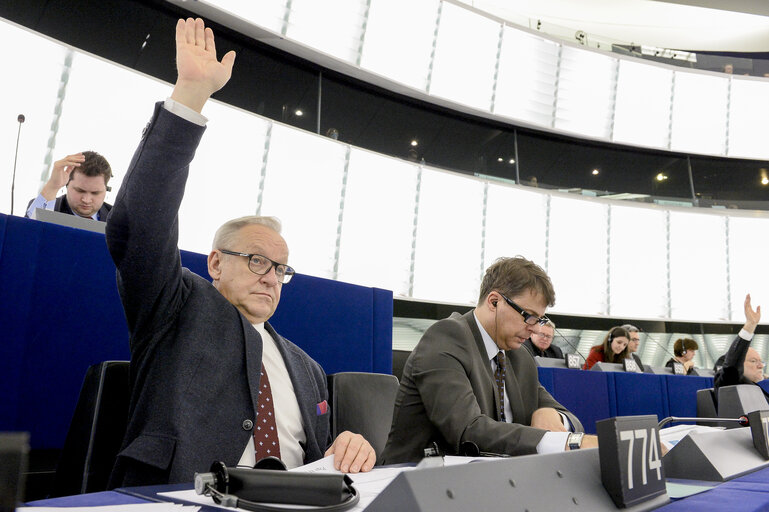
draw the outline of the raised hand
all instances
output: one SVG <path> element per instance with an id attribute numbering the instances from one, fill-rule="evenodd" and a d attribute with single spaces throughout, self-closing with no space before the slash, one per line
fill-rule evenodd
<path id="1" fill-rule="evenodd" d="M 746 322 L 744 326 L 745 329 L 750 332 L 754 332 L 756 327 L 760 321 L 761 315 L 760 304 L 754 311 L 751 304 L 751 298 L 750 294 L 747 294 L 744 303 L 744 307 Z"/>
<path id="2" fill-rule="evenodd" d="M 179 19 L 176 28 L 176 55 L 178 78 L 171 98 L 199 112 L 209 97 L 224 86 L 230 78 L 235 58 L 235 51 L 229 51 L 219 62 L 217 58 L 213 32 L 210 28 L 206 28 L 202 19 Z"/>
<path id="3" fill-rule="evenodd" d="M 85 156 L 81 153 L 69 155 L 55 162 L 54 162 L 49 179 L 41 191 L 44 198 L 48 201 L 55 199 L 58 192 L 62 187 L 66 186 L 69 181 L 70 174 L 85 161 Z"/>

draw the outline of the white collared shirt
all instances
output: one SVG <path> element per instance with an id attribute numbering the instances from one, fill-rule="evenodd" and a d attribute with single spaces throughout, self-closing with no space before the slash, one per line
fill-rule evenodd
<path id="1" fill-rule="evenodd" d="M 553 432 L 547 431 L 536 447 L 538 453 L 542 454 L 547 453 L 553 453 L 565 451 L 567 439 L 569 432 Z M 487 359 L 491 366 L 492 370 L 496 370 L 496 356 L 500 349 L 478 320 L 474 312 L 473 315 L 482 337 L 486 351 Z M 513 422 L 513 417 L 511 405 L 508 396 L 507 391 L 504 394 L 504 405 L 505 421 L 509 423 Z M 571 426 L 566 416 L 559 412 L 565 427 L 569 430 Z M 506 371 L 511 371 L 509 367 Z"/>
<path id="2" fill-rule="evenodd" d="M 261 337 L 263 346 L 262 363 L 267 371 L 272 394 L 281 453 L 281 459 L 288 469 L 304 465 L 304 451 L 301 446 L 306 443 L 306 435 L 302 423 L 301 413 L 292 382 L 284 361 L 275 341 L 264 327 L 264 323 L 252 324 Z M 255 453 L 253 437 L 252 435 L 237 466 L 253 467 L 255 463 Z"/>

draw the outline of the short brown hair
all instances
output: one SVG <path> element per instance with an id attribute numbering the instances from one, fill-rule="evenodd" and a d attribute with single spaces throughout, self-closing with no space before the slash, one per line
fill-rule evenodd
<path id="1" fill-rule="evenodd" d="M 482 304 L 484 299 L 495 289 L 509 298 L 515 297 L 529 290 L 536 292 L 542 296 L 548 306 L 552 307 L 555 303 L 555 293 L 551 280 L 541 267 L 522 256 L 498 258 L 486 271 L 481 286 L 478 305 Z"/>
<path id="2" fill-rule="evenodd" d="M 105 157 L 94 151 L 83 151 L 82 153 L 86 159 L 83 162 L 70 173 L 69 181 L 71 181 L 75 172 L 79 172 L 88 177 L 98 176 L 102 176 L 106 186 L 112 176 L 112 172 L 111 167 Z"/>
<path id="3" fill-rule="evenodd" d="M 674 343 L 674 355 L 677 357 L 681 357 L 684 351 L 693 350 L 698 350 L 698 343 L 694 339 L 688 338 L 678 338 Z"/>

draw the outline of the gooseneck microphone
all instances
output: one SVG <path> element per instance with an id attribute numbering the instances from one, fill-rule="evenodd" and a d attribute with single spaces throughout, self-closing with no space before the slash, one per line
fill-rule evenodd
<path id="1" fill-rule="evenodd" d="M 646 332 L 647 338 L 647 339 L 651 339 L 658 347 L 662 348 L 664 352 L 671 356 L 674 360 L 678 361 L 677 357 L 674 353 L 669 350 L 662 344 L 655 339 L 651 334 L 651 333 Z"/>
<path id="2" fill-rule="evenodd" d="M 665 418 L 658 423 L 658 428 L 661 428 L 671 422 L 687 422 L 710 423 L 731 423 L 736 422 L 740 424 L 740 426 L 751 426 L 747 416 L 742 416 L 738 418 L 717 418 L 695 417 L 696 418 L 688 417 L 675 417 L 671 416 Z"/>
<path id="3" fill-rule="evenodd" d="M 19 125 L 17 134 L 17 138 L 15 151 L 13 171 L 12 175 L 11 194 L 10 210 L 10 214 L 13 215 L 14 203 L 15 177 L 16 173 L 17 161 L 19 145 L 21 125 L 25 122 L 25 118 L 24 114 L 19 114 L 17 118 Z"/>
<path id="4" fill-rule="evenodd" d="M 556 334 L 562 338 L 575 352 L 577 354 L 585 361 L 586 361 L 586 357 L 578 350 L 576 346 L 569 341 L 567 337 L 560 333 L 556 327 L 554 330 Z"/>

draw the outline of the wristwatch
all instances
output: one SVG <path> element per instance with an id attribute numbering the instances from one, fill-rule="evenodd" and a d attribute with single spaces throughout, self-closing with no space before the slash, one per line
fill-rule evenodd
<path id="1" fill-rule="evenodd" d="M 581 448 L 582 441 L 585 433 L 579 432 L 577 433 L 569 433 L 567 440 L 567 445 L 570 450 L 577 450 Z"/>

